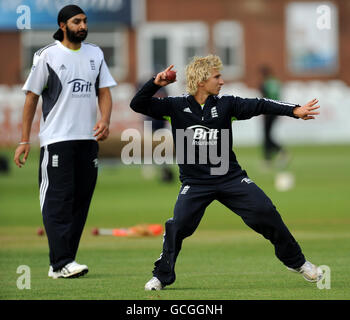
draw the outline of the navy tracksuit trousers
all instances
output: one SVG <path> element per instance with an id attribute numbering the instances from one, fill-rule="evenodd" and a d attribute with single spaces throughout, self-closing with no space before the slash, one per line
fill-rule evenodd
<path id="1" fill-rule="evenodd" d="M 165 223 L 165 230 L 162 255 L 155 263 L 153 275 L 159 279 L 164 285 L 169 285 L 175 281 L 175 264 L 184 239 L 189 236 L 196 230 L 207 207 L 213 200 L 217 200 L 234 212 L 239 215 L 248 226 L 268 239 L 274 245 L 276 257 L 288 267 L 295 268 L 299 267 L 306 261 L 300 247 L 282 220 L 280 215 L 271 201 L 259 187 L 249 179 L 246 175 L 242 175 L 224 183 L 209 185 L 188 185 L 184 184 L 181 188 L 174 210 L 174 216 Z"/>
<path id="2" fill-rule="evenodd" d="M 41 148 L 39 174 L 40 202 L 44 225 L 48 239 L 50 264 L 55 272 L 67 264 L 75 260 L 80 240 L 87 216 L 91 200 L 97 180 L 97 171 L 98 143 L 93 140 L 74 140 L 54 143 Z"/>

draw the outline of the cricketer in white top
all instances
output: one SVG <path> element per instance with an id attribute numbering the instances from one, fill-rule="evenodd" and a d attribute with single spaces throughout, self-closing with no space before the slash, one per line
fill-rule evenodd
<path id="1" fill-rule="evenodd" d="M 38 95 L 42 95 L 42 112 L 39 137 L 41 147 L 50 144 L 62 141 L 73 140 L 95 140 L 93 129 L 96 122 L 97 114 L 97 96 L 99 88 L 112 87 L 117 85 L 110 73 L 104 59 L 103 51 L 96 45 L 82 42 L 80 50 L 72 50 L 64 46 L 61 42 L 56 40 L 55 42 L 39 50 L 34 54 L 33 65 L 30 73 L 22 89 L 27 92 L 30 91 Z"/>

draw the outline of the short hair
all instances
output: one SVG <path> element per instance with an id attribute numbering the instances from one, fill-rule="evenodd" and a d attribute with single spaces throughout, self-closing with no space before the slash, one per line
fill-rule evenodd
<path id="1" fill-rule="evenodd" d="M 223 65 L 221 60 L 219 56 L 214 55 L 210 54 L 210 55 L 203 57 L 199 57 L 195 56 L 192 60 L 186 67 L 186 89 L 189 94 L 193 95 L 197 92 L 198 88 L 198 83 L 202 81 L 206 81 L 210 76 L 213 69 L 221 70 Z"/>

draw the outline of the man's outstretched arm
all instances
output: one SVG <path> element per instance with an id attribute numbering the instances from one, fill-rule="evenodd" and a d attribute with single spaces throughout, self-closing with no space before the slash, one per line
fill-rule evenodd
<path id="1" fill-rule="evenodd" d="M 295 104 L 282 102 L 264 98 L 260 99 L 245 99 L 238 97 L 234 97 L 233 100 L 232 116 L 236 117 L 239 120 L 243 120 L 252 118 L 252 117 L 264 114 L 269 114 L 294 117 L 295 118 L 300 118 L 305 120 L 314 119 L 314 116 L 319 114 L 319 112 L 314 111 L 321 106 L 314 106 L 318 103 L 318 99 L 314 99 L 302 106 Z"/>

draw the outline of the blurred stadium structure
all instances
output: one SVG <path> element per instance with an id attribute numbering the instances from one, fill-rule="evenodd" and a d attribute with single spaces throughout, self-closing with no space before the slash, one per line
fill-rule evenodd
<path id="1" fill-rule="evenodd" d="M 318 120 L 309 124 L 284 117 L 278 124 L 275 131 L 282 143 L 350 143 L 350 72 L 350 19 L 350 1 L 340 0 L 319 1 L 267 0 L 176 0 L 109 0 L 101 1 L 73 0 L 69 1 L 27 0 L 0 1 L 0 40 L 3 48 L 0 52 L 0 146 L 12 145 L 19 141 L 24 94 L 20 89 L 29 72 L 35 51 L 53 41 L 52 34 L 57 28 L 56 19 L 59 9 L 69 3 L 79 4 L 86 12 L 89 20 L 89 35 L 87 41 L 97 44 L 103 49 L 107 63 L 119 85 L 112 91 L 114 103 L 111 127 L 111 134 L 117 138 L 124 129 L 135 128 L 143 130 L 143 117 L 130 110 L 129 103 L 139 82 L 146 80 L 169 64 L 174 64 L 178 74 L 178 82 L 168 87 L 170 95 L 184 94 L 184 67 L 193 55 L 219 54 L 224 63 L 223 75 L 226 82 L 222 93 L 248 97 L 259 97 L 259 69 L 261 65 L 270 65 L 278 78 L 283 81 L 282 101 L 304 103 L 316 97 L 320 100 L 322 112 Z M 252 145 L 261 143 L 261 119 L 256 118 L 247 122 L 233 123 L 240 129 L 235 131 L 235 145 Z M 32 130 L 32 142 L 37 141 L 40 117 L 39 107 Z"/>

